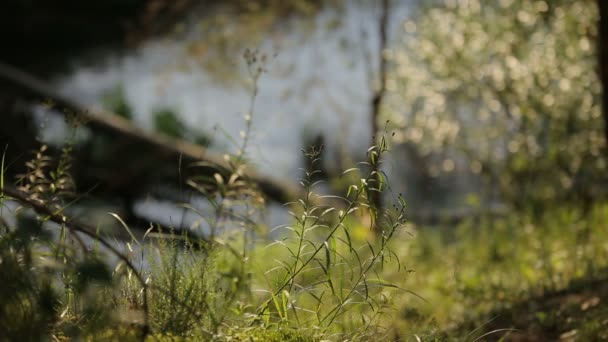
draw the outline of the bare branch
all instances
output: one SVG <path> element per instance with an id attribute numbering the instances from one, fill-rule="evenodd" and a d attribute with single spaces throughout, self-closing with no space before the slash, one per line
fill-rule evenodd
<path id="1" fill-rule="evenodd" d="M 225 173 L 227 177 L 231 169 L 230 163 L 221 156 L 211 153 L 201 146 L 179 139 L 172 138 L 165 135 L 148 132 L 135 126 L 127 120 L 119 116 L 99 108 L 88 108 L 54 91 L 52 86 L 23 71 L 0 62 L 0 83 L 7 83 L 13 90 L 17 90 L 23 95 L 38 102 L 51 101 L 65 116 L 69 113 L 76 113 L 90 128 L 100 132 L 110 133 L 122 139 L 145 146 L 151 149 L 154 160 L 178 161 L 181 155 L 182 165 L 186 165 L 203 161 L 216 167 L 209 167 L 205 171 Z M 300 192 L 298 188 L 288 183 L 260 175 L 249 169 L 243 176 L 259 186 L 262 192 L 269 198 L 282 203 L 288 202 L 299 198 Z M 135 172 L 144 172 L 139 168 L 135 168 Z M 124 174 L 129 174 L 127 169 Z"/>

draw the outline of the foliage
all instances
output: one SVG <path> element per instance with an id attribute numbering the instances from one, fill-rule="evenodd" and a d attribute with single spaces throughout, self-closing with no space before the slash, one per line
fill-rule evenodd
<path id="1" fill-rule="evenodd" d="M 563 334 L 577 334 L 591 339 L 602 334 L 606 317 L 603 302 L 590 295 L 564 309 L 556 309 L 543 296 L 575 290 L 595 279 L 601 279 L 608 265 L 607 242 L 603 224 L 608 218 L 608 206 L 596 205 L 587 213 L 576 207 L 555 208 L 540 217 L 515 214 L 500 218 L 482 216 L 469 218 L 455 230 L 420 230 L 415 243 L 407 243 L 408 235 L 399 231 L 384 247 L 365 223 L 365 211 L 342 214 L 315 205 L 310 191 L 311 201 L 306 212 L 305 201 L 287 235 L 269 246 L 256 244 L 245 250 L 239 248 L 243 241 L 218 232 L 215 247 L 191 243 L 178 236 L 164 236 L 150 231 L 145 239 L 149 269 L 151 338 L 162 340 L 203 340 L 220 339 L 274 341 L 311 341 L 322 338 L 345 339 L 391 338 L 412 336 L 424 341 L 473 340 L 494 329 L 514 327 L 533 336 L 556 336 Z M 123 265 L 110 272 L 95 247 L 90 255 L 78 253 L 78 243 L 64 238 L 55 243 L 49 227 L 24 214 L 15 230 L 4 229 L 0 241 L 2 285 L 2 333 L 9 339 L 37 339 L 51 335 L 59 339 L 88 338 L 134 340 L 138 337 L 142 311 L 141 287 Z M 378 287 L 374 275 L 387 286 L 414 287 L 425 300 L 408 295 L 395 296 Z M 372 322 L 385 314 L 388 308 L 398 308 L 396 320 L 385 320 L 387 331 Z M 417 268 L 415 273 L 403 264 L 398 267 L 382 267 L 381 256 L 391 259 L 397 258 Z M 323 317 L 331 317 L 336 308 L 346 311 L 331 325 L 324 327 Z M 327 236 L 329 223 L 339 222 L 343 214 L 345 218 L 333 237 Z M 538 306 L 525 306 L 531 296 L 540 298 Z M 267 260 L 277 260 L 278 268 L 271 268 Z M 268 288 L 260 295 L 254 295 L 255 288 Z M 318 255 L 313 255 L 315 246 L 322 246 Z M 310 267 L 301 268 L 307 260 L 313 260 Z M 511 323 L 507 317 L 522 317 Z M 523 310 L 527 316 L 514 314 Z M 353 188 L 347 199 L 354 197 Z M 498 314 L 501 320 L 491 320 Z"/>
<path id="2" fill-rule="evenodd" d="M 212 137 L 204 133 L 198 132 L 197 130 L 187 126 L 182 122 L 177 112 L 167 108 L 155 110 L 152 115 L 156 132 L 162 133 L 174 138 L 184 139 L 193 141 L 195 143 L 204 147 L 209 147 L 213 142 Z"/>
<path id="3" fill-rule="evenodd" d="M 410 104 L 407 116 L 393 108 L 390 120 L 400 128 L 395 136 L 395 142 L 415 144 L 423 155 L 438 154 L 443 157 L 439 164 L 432 166 L 431 174 L 450 172 L 459 164 L 469 166 L 471 172 L 485 176 L 487 188 L 498 185 L 503 199 L 521 208 L 527 205 L 542 206 L 561 200 L 589 200 L 604 196 L 605 186 L 606 156 L 601 151 L 605 140 L 601 131 L 600 84 L 595 71 L 596 59 L 594 44 L 596 36 L 597 10 L 594 1 L 535 1 L 513 0 L 484 2 L 474 1 L 446 1 L 426 7 L 415 21 L 405 23 L 406 34 L 403 39 L 403 49 L 396 50 L 392 57 L 395 73 L 389 76 L 388 84 L 399 106 L 404 102 Z"/>
<path id="4" fill-rule="evenodd" d="M 173 337 L 198 340 L 210 340 L 221 336 L 235 339 L 311 341 L 338 332 L 343 336 L 360 339 L 378 330 L 380 318 L 388 307 L 388 291 L 393 285 L 383 280 L 380 273 L 383 265 L 396 257 L 388 248 L 391 238 L 403 222 L 403 206 L 371 223 L 381 225 L 378 239 L 362 239 L 349 233 L 358 215 L 371 212 L 366 199 L 370 191 L 380 191 L 370 187 L 369 176 L 350 188 L 343 200 L 349 204 L 335 216 L 336 207 L 318 205 L 310 181 L 302 180 L 309 192 L 301 202 L 302 217 L 295 215 L 296 224 L 275 246 L 280 247 L 278 251 L 253 245 L 252 234 L 258 225 L 254 219 L 264 202 L 259 199 L 254 186 L 235 173 L 226 180 L 217 172 L 212 179 L 194 178 L 190 184 L 207 196 L 213 209 L 210 216 L 186 203 L 183 208 L 197 212 L 210 226 L 210 239 L 206 241 L 190 241 L 186 236 L 156 234 L 152 228 L 140 242 L 134 235 L 126 247 L 139 246 L 149 265 L 145 275 L 145 285 L 137 281 L 140 271 L 121 261 L 111 273 L 106 262 L 99 258 L 97 243 L 91 251 L 72 227 L 62 225 L 58 236 L 49 235 L 48 219 L 56 219 L 43 215 L 32 216 L 26 209 L 29 202 L 33 209 L 52 204 L 56 211 L 63 212 L 62 198 L 24 196 L 25 207 L 19 215 L 21 224 L 16 230 L 8 229 L 1 235 L 3 262 L 1 271 L 5 278 L 3 293 L 16 294 L 5 298 L 2 324 L 12 327 L 4 332 L 24 339 L 53 335 L 57 338 L 88 338 L 96 334 L 107 337 L 134 338 L 139 335 L 136 328 L 149 321 L 150 328 L 158 338 Z M 249 254 L 253 251 L 282 255 L 281 268 L 258 272 L 266 276 L 256 285 L 269 286 L 269 296 L 252 297 L 252 268 L 268 268 L 268 263 Z M 29 324 L 26 315 L 39 316 L 39 330 L 29 330 L 23 325 L 9 321 L 8 316 Z M 370 149 L 370 163 L 378 163 L 386 145 Z M 49 184 L 48 174 L 34 167 L 25 178 L 37 173 L 41 184 Z M 361 329 L 351 325 L 352 316 L 360 316 L 365 325 Z M 244 158 L 234 158 L 234 173 L 244 167 Z M 33 160 L 44 160 L 42 152 L 37 152 Z M 133 254 L 128 253 L 123 260 L 133 260 Z M 8 314 L 19 310 L 24 312 L 19 315 Z M 150 295 L 144 295 L 144 289 L 150 289 Z M 108 327 L 120 322 L 115 330 Z M 92 235 L 102 241 L 102 235 Z"/>
<path id="5" fill-rule="evenodd" d="M 158 109 L 152 113 L 155 129 L 157 132 L 165 134 L 171 137 L 178 138 L 183 138 L 185 133 L 186 128 L 179 118 L 176 112 L 169 109 Z"/>

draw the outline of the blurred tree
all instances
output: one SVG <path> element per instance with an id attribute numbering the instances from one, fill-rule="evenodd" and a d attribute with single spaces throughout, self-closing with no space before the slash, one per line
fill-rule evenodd
<path id="1" fill-rule="evenodd" d="M 606 194 L 606 157 L 601 151 L 604 141 L 601 119 L 600 84 L 596 70 L 597 60 L 593 42 L 597 34 L 598 11 L 594 1 L 544 1 L 506 0 L 483 2 L 477 0 L 459 1 L 448 0 L 438 5 L 427 7 L 416 21 L 405 23 L 404 49 L 393 55 L 395 71 L 387 81 L 395 99 L 410 106 L 407 115 L 395 108 L 388 114 L 400 129 L 395 136 L 396 143 L 414 143 L 424 155 L 448 151 L 450 157 L 465 160 L 473 173 L 481 173 L 491 185 L 498 185 L 501 198 L 517 207 L 530 206 L 539 209 L 555 201 L 582 201 L 586 203 Z M 454 171 L 455 161 L 445 158 L 439 168 L 446 172 Z"/>
<path id="2" fill-rule="evenodd" d="M 187 16 L 198 9 L 203 9 L 202 13 L 209 13 L 218 7 L 233 9 L 230 17 L 216 14 L 217 21 L 211 23 L 210 31 L 219 31 L 229 35 L 226 23 L 228 18 L 240 23 L 251 21 L 250 17 L 256 16 L 255 25 L 265 27 L 273 24 L 276 20 L 290 14 L 313 14 L 327 2 L 335 2 L 339 0 L 295 0 L 291 1 L 275 0 L 116 0 L 94 1 L 59 0 L 14 0 L 4 3 L 0 12 L 0 39 L 4 42 L 11 42 L 10 46 L 6 45 L 0 57 L 0 61 L 34 72 L 38 75 L 45 73 L 51 74 L 67 67 L 72 58 L 81 57 L 89 52 L 92 59 L 100 56 L 99 49 L 109 47 L 115 49 L 130 47 L 153 36 L 180 31 Z M 248 26 L 238 34 L 245 34 L 253 28 Z M 227 36 L 235 41 L 239 36 Z"/>

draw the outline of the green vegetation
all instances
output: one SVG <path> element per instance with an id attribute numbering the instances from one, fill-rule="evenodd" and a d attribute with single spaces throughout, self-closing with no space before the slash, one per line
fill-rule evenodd
<path id="1" fill-rule="evenodd" d="M 152 113 L 155 129 L 156 132 L 161 133 L 173 138 L 184 139 L 191 141 L 203 147 L 208 147 L 214 142 L 211 136 L 188 127 L 182 122 L 177 112 L 173 110 L 164 108 L 166 109 L 157 109 Z"/>
<path id="2" fill-rule="evenodd" d="M 602 299 L 594 304 L 603 307 L 608 259 L 608 240 L 605 223 L 608 219 L 608 205 L 595 205 L 587 215 L 577 208 L 562 207 L 549 210 L 540 219 L 524 214 L 511 214 L 502 218 L 482 217 L 471 217 L 456 228 L 437 229 L 419 228 L 416 238 L 396 251 L 403 262 L 413 265 L 416 271 L 405 282 L 427 301 L 420 301 L 407 297 L 401 298 L 399 318 L 395 322 L 397 331 L 422 336 L 426 333 L 447 340 L 473 339 L 486 332 L 501 328 L 515 328 L 511 334 L 557 339 L 560 334 L 591 325 L 581 319 L 581 314 L 587 314 L 584 302 Z M 593 311 L 594 316 L 586 317 L 594 324 L 606 329 L 606 310 Z M 387 278 L 394 282 L 402 276 L 396 274 Z M 577 309 L 566 310 L 568 305 Z"/>
<path id="3" fill-rule="evenodd" d="M 153 117 L 155 129 L 157 132 L 162 133 L 175 138 L 180 138 L 184 137 L 185 132 L 186 128 L 180 120 L 175 112 L 169 109 L 160 109 L 153 112 Z"/>
<path id="4" fill-rule="evenodd" d="M 291 218 L 271 231 L 264 224 L 266 200 L 248 176 L 248 152 L 260 76 L 265 72 L 267 57 L 249 49 L 244 55 L 252 86 L 250 107 L 245 115 L 242 137 L 222 167 L 203 162 L 179 166 L 180 199 L 196 193 L 205 203 L 184 200 L 182 220 L 165 229 L 157 224 L 138 234 L 117 214 L 113 214 L 129 239 L 118 241 L 97 222 L 81 221 L 82 213 L 74 209 L 82 198 L 72 177 L 74 144 L 70 139 L 56 156 L 42 143 L 15 181 L 5 176 L 10 163 L 3 156 L 0 168 L 0 340 L 215 341 L 439 341 L 548 340 L 585 341 L 608 340 L 608 213 L 605 140 L 601 131 L 600 86 L 594 71 L 597 10 L 590 2 L 505 0 L 485 2 L 448 1 L 423 8 L 417 21 L 405 23 L 407 50 L 386 51 L 394 65 L 386 86 L 398 103 L 412 104 L 410 114 L 398 112 L 393 102 L 383 103 L 384 115 L 390 118 L 391 140 L 382 137 L 367 150 L 366 161 L 329 179 L 322 169 L 322 138 L 309 140 L 300 198 L 284 206 Z M 408 223 L 405 197 L 393 194 L 382 165 L 390 144 L 407 146 L 431 163 L 427 172 L 432 178 L 464 168 L 482 181 L 482 194 L 468 194 L 468 213 L 456 220 L 439 219 L 437 225 Z M 163 108 L 152 113 L 156 132 L 177 139 L 191 140 L 206 146 L 213 140 L 188 128 L 174 110 Z M 280 13 L 311 13 L 321 8 L 318 1 L 283 2 L 270 0 L 251 4 L 253 13 L 272 3 Z M 133 114 L 120 87 L 106 96 L 106 107 L 129 120 Z M 319 183 L 325 180 L 338 196 L 319 195 Z M 196 215 L 190 236 L 183 230 L 186 214 Z M 75 113 L 66 116 L 74 132 L 83 123 Z M 375 207 L 374 194 L 385 193 L 384 208 Z M 505 211 L 494 212 L 491 203 L 506 207 Z M 274 21 L 267 19 L 261 29 L 269 27 Z"/>

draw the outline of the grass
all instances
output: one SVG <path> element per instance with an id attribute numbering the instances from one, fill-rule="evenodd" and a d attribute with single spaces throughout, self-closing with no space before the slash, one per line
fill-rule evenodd
<path id="1" fill-rule="evenodd" d="M 598 203 L 586 211 L 574 206 L 555 207 L 538 216 L 515 211 L 505 216 L 473 215 L 455 227 L 418 227 L 405 223 L 404 200 L 378 216 L 366 194 L 373 189 L 370 163 L 379 162 L 384 143 L 368 151 L 375 154 L 359 169 L 348 170 L 345 176 L 357 174 L 341 201 L 343 206 L 322 205 L 320 196 L 315 195 L 314 164 L 301 181 L 307 196 L 291 206 L 293 219 L 280 228 L 279 238 L 272 243 L 259 238 L 258 212 L 263 204 L 247 180 L 216 175 L 195 187 L 204 191 L 214 180 L 220 191 L 210 192 L 211 212 L 198 211 L 213 233 L 212 241 L 189 241 L 186 237 L 160 234 L 151 229 L 143 239 L 126 242 L 124 259 L 113 267 L 106 259 L 113 251 L 103 250 L 97 242 L 90 249 L 67 223 L 69 218 L 53 226 L 48 223 L 64 207 L 63 193 L 70 189 L 52 184 L 68 184 L 69 155 L 54 163 L 44 155 L 44 147 L 36 153 L 37 162 L 29 163 L 36 175 L 21 186 L 29 194 L 13 228 L 3 221 L 0 244 L 2 255 L 2 308 L 0 319 L 4 338 L 34 340 L 50 336 L 59 340 L 85 339 L 130 340 L 145 339 L 176 340 L 294 341 L 339 340 L 470 341 L 493 340 L 589 340 L 606 338 L 608 288 L 607 284 L 608 254 L 608 204 Z M 236 170 L 243 166 L 238 155 L 233 161 Z M 10 199 L 1 181 L 3 202 Z M 49 205 L 49 213 L 40 212 L 41 205 Z M 28 205 L 39 212 L 37 216 L 27 209 Z M 102 245 L 105 237 L 94 234 Z M 314 161 L 318 151 L 308 152 Z"/>
<path id="2" fill-rule="evenodd" d="M 485 333 L 498 329 L 515 329 L 519 331 L 497 331 L 495 338 L 508 334 L 515 340 L 524 336 L 552 340 L 572 330 L 586 331 L 593 336 L 600 336 L 599 331 L 606 328 L 607 319 L 604 298 L 608 261 L 608 239 L 606 223 L 608 219 L 608 204 L 597 204 L 587 214 L 574 207 L 553 208 L 540 217 L 534 218 L 521 212 L 498 218 L 473 217 L 454 228 L 419 227 L 415 241 L 401 245 L 397 254 L 416 269 L 405 282 L 427 301 L 419 301 L 409 297 L 401 297 L 395 305 L 401 308 L 393 329 L 404 338 L 418 335 L 424 340 L 473 340 Z M 573 296 L 577 296 L 578 310 L 565 309 Z M 595 303 L 592 311 L 582 310 L 583 304 L 590 300 L 584 307 L 591 308 L 588 303 Z M 397 283 L 402 276 L 396 274 L 389 278 Z"/>

